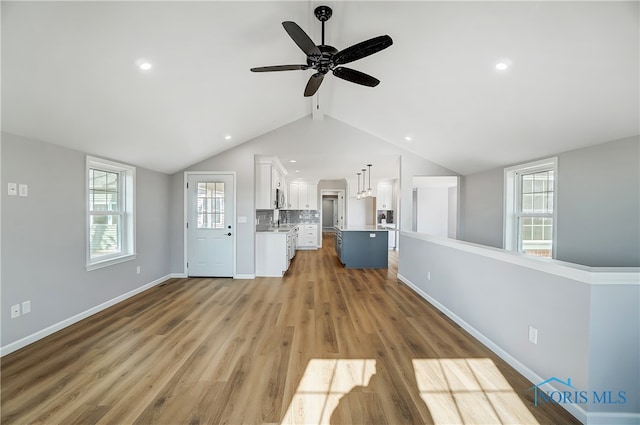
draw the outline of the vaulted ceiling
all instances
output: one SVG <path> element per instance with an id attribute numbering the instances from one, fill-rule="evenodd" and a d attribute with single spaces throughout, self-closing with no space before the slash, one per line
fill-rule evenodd
<path id="1" fill-rule="evenodd" d="M 341 49 L 378 35 L 389 34 L 395 43 L 388 49 L 347 65 L 382 80 L 378 87 L 367 88 L 328 75 L 314 100 L 325 114 L 460 173 L 466 174 L 639 134 L 639 2 L 435 2 L 357 1 L 335 2 L 298 1 L 218 2 L 2 2 L 2 130 L 170 173 L 312 113 L 312 99 L 303 97 L 303 90 L 313 70 L 251 74 L 249 67 L 304 63 L 306 57 L 282 28 L 281 21 L 294 21 L 320 44 L 320 24 L 312 12 L 319 3 L 333 7 L 333 16 L 326 24 L 326 43 Z M 145 72 L 137 67 L 141 60 L 149 61 L 153 67 Z M 510 65 L 506 70 L 495 69 L 499 61 Z"/>

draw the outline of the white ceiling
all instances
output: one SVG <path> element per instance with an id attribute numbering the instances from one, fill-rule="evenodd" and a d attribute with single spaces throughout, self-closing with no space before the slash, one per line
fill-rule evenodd
<path id="1" fill-rule="evenodd" d="M 382 80 L 377 88 L 362 87 L 328 75 L 319 91 L 319 103 L 326 114 L 462 174 L 467 174 L 639 134 L 639 2 L 361 2 L 273 1 L 242 2 L 2 2 L 2 130 L 8 132 L 128 162 L 169 174 L 311 113 L 311 100 L 301 95 L 312 70 L 251 74 L 249 67 L 304 63 L 305 57 L 280 25 L 283 20 L 296 21 L 319 45 L 321 24 L 312 15 L 317 4 L 329 4 L 335 12 L 326 25 L 326 43 L 341 49 L 374 36 L 389 34 L 395 42 L 390 48 L 348 65 Z M 152 71 L 142 72 L 135 65 L 143 57 L 154 64 Z M 513 65 L 506 71 L 497 71 L 494 64 L 507 58 Z"/>

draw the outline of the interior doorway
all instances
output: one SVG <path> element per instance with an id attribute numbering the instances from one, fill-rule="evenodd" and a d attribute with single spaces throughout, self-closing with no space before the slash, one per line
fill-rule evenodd
<path id="1" fill-rule="evenodd" d="M 412 205 L 413 212 L 412 223 L 412 230 L 417 232 L 446 237 L 453 239 L 457 239 L 458 220 L 459 176 L 413 176 Z"/>
<path id="2" fill-rule="evenodd" d="M 338 199 L 337 195 L 333 196 L 324 196 L 322 199 L 322 228 L 323 232 L 332 231 L 337 224 Z"/>
<path id="3" fill-rule="evenodd" d="M 345 207 L 345 194 L 344 190 L 321 190 L 321 198 L 322 202 L 320 211 L 322 230 L 324 232 L 333 232 L 335 227 L 344 225 Z"/>

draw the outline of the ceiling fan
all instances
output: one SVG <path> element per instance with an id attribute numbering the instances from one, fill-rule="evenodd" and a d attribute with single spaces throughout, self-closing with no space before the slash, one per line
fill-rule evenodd
<path id="1" fill-rule="evenodd" d="M 356 44 L 340 51 L 334 47 L 324 44 L 324 24 L 332 15 L 332 9 L 327 6 L 318 6 L 314 11 L 316 18 L 322 22 L 322 41 L 321 45 L 315 45 L 311 38 L 294 22 L 286 21 L 281 24 L 293 40 L 307 56 L 307 64 L 293 65 L 280 65 L 251 68 L 251 72 L 265 72 L 314 69 L 318 71 L 310 77 L 304 92 L 305 97 L 313 96 L 317 91 L 325 75 L 330 71 L 337 77 L 361 85 L 372 87 L 377 86 L 381 81 L 365 73 L 349 68 L 341 66 L 381 51 L 394 43 L 389 35 L 379 36 Z"/>

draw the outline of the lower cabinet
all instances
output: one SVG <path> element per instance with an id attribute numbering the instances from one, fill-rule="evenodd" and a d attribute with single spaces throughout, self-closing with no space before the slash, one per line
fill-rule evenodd
<path id="1" fill-rule="evenodd" d="M 389 234 L 388 239 L 388 245 L 389 249 L 395 249 L 396 247 L 396 231 L 394 230 L 389 230 L 388 233 Z"/>
<path id="2" fill-rule="evenodd" d="M 318 224 L 300 224 L 299 229 L 298 242 L 297 249 L 318 249 Z"/>
<path id="3" fill-rule="evenodd" d="M 347 268 L 388 268 L 388 235 L 386 230 L 382 231 L 374 230 L 364 230 L 362 231 L 342 231 L 337 235 L 336 244 L 340 246 L 336 250 L 341 263 Z"/>
<path id="4" fill-rule="evenodd" d="M 282 277 L 289 267 L 290 261 L 292 257 L 292 246 L 293 240 L 291 232 L 258 232 L 256 235 L 256 276 Z"/>

